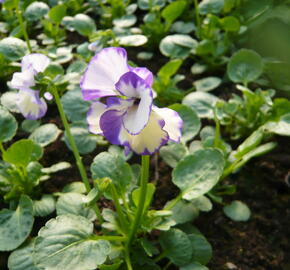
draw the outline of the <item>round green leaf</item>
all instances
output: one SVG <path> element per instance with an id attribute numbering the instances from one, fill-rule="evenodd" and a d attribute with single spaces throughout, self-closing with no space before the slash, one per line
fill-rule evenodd
<path id="1" fill-rule="evenodd" d="M 117 37 L 117 40 L 120 45 L 125 46 L 133 46 L 135 47 L 145 45 L 143 44 L 147 43 L 148 39 L 146 36 L 138 34 L 134 35 L 130 35 L 122 36 Z"/>
<path id="2" fill-rule="evenodd" d="M 223 210 L 226 216 L 235 221 L 248 221 L 251 215 L 251 212 L 247 205 L 240 201 L 233 201 L 232 203 L 224 207 Z"/>
<path id="3" fill-rule="evenodd" d="M 238 19 L 236 17 L 232 16 L 228 16 L 226 17 L 222 19 L 221 18 L 221 23 L 224 29 L 227 31 L 231 32 L 235 32 L 239 31 L 240 27 L 240 23 Z"/>
<path id="4" fill-rule="evenodd" d="M 115 185 L 119 187 L 124 191 L 131 182 L 133 178 L 133 173 L 131 168 L 129 164 L 125 162 L 123 158 L 118 155 L 116 155 L 106 152 L 102 152 L 95 157 L 91 166 L 91 170 L 93 179 L 108 177 L 112 180 Z"/>
<path id="5" fill-rule="evenodd" d="M 215 96 L 205 92 L 193 92 L 189 94 L 183 99 L 182 104 L 186 105 L 192 108 L 197 113 L 200 118 L 214 118 L 213 108 L 219 99 Z"/>
<path id="6" fill-rule="evenodd" d="M 177 166 L 178 162 L 182 159 L 187 155 L 187 149 L 185 145 L 183 144 L 179 144 L 173 143 L 175 144 L 170 144 L 162 147 L 160 150 L 160 154 L 162 158 L 167 164 L 173 168 Z"/>
<path id="7" fill-rule="evenodd" d="M 21 123 L 21 127 L 25 132 L 30 133 L 32 132 L 36 129 L 41 125 L 41 122 L 38 120 L 32 120 L 26 119 Z"/>
<path id="8" fill-rule="evenodd" d="M 37 200 L 33 201 L 34 216 L 38 216 L 43 217 L 48 215 L 55 211 L 55 200 L 53 196 L 49 194 L 43 194 L 40 200 Z"/>
<path id="9" fill-rule="evenodd" d="M 195 262 L 191 263 L 187 265 L 183 266 L 178 270 L 210 270 L 207 267 L 199 263 Z"/>
<path id="10" fill-rule="evenodd" d="M 174 35 L 169 35 L 167 36 L 163 39 L 162 40 L 160 44 L 160 50 L 162 54 L 168 57 L 175 58 L 186 58 L 197 46 L 197 41 L 188 35 L 176 34 Z"/>
<path id="11" fill-rule="evenodd" d="M 240 82 L 245 83 L 251 82 L 259 78 L 263 71 L 263 61 L 260 55 L 255 52 L 255 51 L 247 49 L 241 49 L 232 56 L 228 64 L 227 69 L 227 73 L 229 77 L 233 82 L 240 83 Z"/>
<path id="12" fill-rule="evenodd" d="M 49 10 L 49 6 L 45 3 L 36 1 L 36 2 L 31 3 L 26 9 L 24 13 L 24 17 L 29 21 L 36 21 L 40 20 L 43 16 L 47 14 Z"/>
<path id="13" fill-rule="evenodd" d="M 198 209 L 190 202 L 188 202 L 181 200 L 171 209 L 172 213 L 173 213 L 172 218 L 176 223 L 177 224 L 182 224 L 184 223 L 193 221 L 194 219 L 198 217 L 199 213 Z"/>
<path id="14" fill-rule="evenodd" d="M 61 134 L 61 130 L 54 124 L 50 123 L 43 125 L 35 129 L 29 137 L 29 139 L 30 139 L 41 146 L 44 147 L 57 140 L 58 136 Z"/>
<path id="15" fill-rule="evenodd" d="M 28 51 L 26 43 L 22 40 L 17 38 L 12 37 L 8 37 L 3 39 L 0 41 L 0 53 L 6 58 L 11 61 L 17 61 L 21 59 Z"/>
<path id="16" fill-rule="evenodd" d="M 219 180 L 223 172 L 224 164 L 224 160 L 223 156 L 219 150 L 213 149 L 207 148 L 209 149 L 202 149 L 195 152 L 191 155 L 186 156 L 175 168 L 172 175 L 173 179 L 173 183 L 181 189 L 182 193 L 182 197 L 187 200 L 195 199 L 211 190 L 215 186 Z"/>
<path id="17" fill-rule="evenodd" d="M 210 14 L 208 13 L 218 14 L 221 12 L 224 6 L 224 0 L 204 0 L 199 3 L 199 13 L 203 15 Z"/>
<path id="18" fill-rule="evenodd" d="M 39 145 L 28 139 L 23 139 L 18 141 L 8 148 L 6 152 L 3 154 L 3 158 L 6 162 L 14 164 L 16 166 L 21 166 L 26 167 L 30 162 L 39 160 L 42 157 L 43 153 L 43 149 Z"/>
<path id="19" fill-rule="evenodd" d="M 84 100 L 81 93 L 80 89 L 76 89 L 74 90 L 68 91 L 62 96 L 61 101 L 63 105 L 65 113 L 69 120 L 73 122 L 82 121 L 86 122 L 86 116 L 90 106 L 89 102 Z"/>
<path id="20" fill-rule="evenodd" d="M 86 217 L 88 220 L 93 221 L 96 219 L 96 215 L 94 211 L 90 208 L 86 206 L 86 196 L 79 193 L 64 193 L 64 194 L 60 196 L 56 204 L 56 209 L 57 215 L 71 214 Z"/>
<path id="21" fill-rule="evenodd" d="M 196 28 L 194 23 L 190 22 L 177 21 L 172 25 L 171 29 L 174 33 L 175 32 L 182 34 L 188 34 L 195 30 L 195 28 Z"/>
<path id="22" fill-rule="evenodd" d="M 7 91 L 9 92 L 5 92 L 1 97 L 1 103 L 5 108 L 11 112 L 16 113 L 20 113 L 20 111 L 15 101 L 18 97 L 18 92 L 14 91 Z"/>
<path id="23" fill-rule="evenodd" d="M 33 207 L 32 202 L 28 196 L 22 195 L 20 199 L 18 207 L 15 211 L 4 209 L 0 211 L 0 251 L 9 251 L 14 249 L 21 245 L 25 240 L 31 232 L 34 221 L 33 214 Z"/>
<path id="24" fill-rule="evenodd" d="M 167 257 L 175 264 L 179 266 L 185 265 L 189 263 L 191 259 L 192 255 L 192 246 L 187 234 L 178 229 L 170 229 L 170 230 L 162 233 L 160 239 L 160 243 L 163 249 L 166 253 L 166 257 Z"/>
<path id="25" fill-rule="evenodd" d="M 0 142 L 5 142 L 10 140 L 15 136 L 18 126 L 17 122 L 13 115 L 11 114 L 5 109 L 1 107 L 0 108 Z"/>
<path id="26" fill-rule="evenodd" d="M 38 270 L 33 261 L 33 257 L 32 256 L 34 248 L 34 241 L 29 241 L 31 242 L 27 245 L 16 250 L 11 253 L 8 259 L 8 266 L 9 270 Z"/>
<path id="27" fill-rule="evenodd" d="M 75 30 L 81 35 L 85 36 L 89 36 L 94 32 L 96 31 L 96 26 L 94 20 L 87 15 L 85 14 L 78 14 L 73 17 L 65 17 L 64 19 L 64 23 L 70 30 L 70 28 Z"/>
<path id="28" fill-rule="evenodd" d="M 147 10 L 152 8 L 154 7 L 159 8 L 163 7 L 166 3 L 166 0 L 138 0 L 138 4 L 139 8 L 143 10 Z"/>
<path id="29" fill-rule="evenodd" d="M 114 25 L 121 28 L 125 28 L 133 26 L 136 22 L 137 21 L 137 17 L 136 16 L 131 14 L 132 15 L 125 15 L 119 18 L 114 19 L 113 22 Z"/>
<path id="30" fill-rule="evenodd" d="M 210 244 L 203 235 L 199 234 L 190 234 L 188 236 L 191 242 L 193 251 L 193 256 L 192 261 L 197 262 L 203 264 L 207 264 L 210 260 L 212 256 L 212 248 Z"/>
<path id="31" fill-rule="evenodd" d="M 221 84 L 222 80 L 220 78 L 216 77 L 209 77 L 205 78 L 202 79 L 198 80 L 197 79 L 194 83 L 194 87 L 195 86 L 197 91 L 201 91 L 206 92 L 213 90 L 219 86 Z"/>
<path id="32" fill-rule="evenodd" d="M 170 106 L 170 108 L 178 112 L 183 121 L 182 136 L 181 140 L 182 142 L 186 142 L 194 138 L 198 133 L 200 129 L 201 125 L 200 119 L 199 118 L 196 112 L 190 107 L 185 105 L 179 104 L 175 104 Z"/>
<path id="33" fill-rule="evenodd" d="M 288 114 L 286 114 L 280 118 L 280 120 L 276 122 L 271 121 L 265 124 L 265 129 L 269 132 L 279 135 L 284 136 L 290 136 L 290 113 Z"/>
<path id="34" fill-rule="evenodd" d="M 39 232 L 38 236 L 35 241 L 35 246 L 34 259 L 36 266 L 41 269 L 44 268 L 47 270 L 70 270 L 74 269 L 91 270 L 95 269 L 100 265 L 104 263 L 111 250 L 109 242 L 102 240 L 93 240 L 90 238 L 93 233 L 93 223 L 92 223 L 84 217 L 72 215 L 62 215 L 47 222 L 45 226 Z"/>
<path id="35" fill-rule="evenodd" d="M 90 153 L 94 151 L 97 145 L 97 140 L 96 136 L 90 133 L 89 132 L 86 125 L 80 122 L 77 122 L 72 124 L 70 129 L 71 129 L 72 136 L 73 136 L 79 152 L 82 154 L 86 154 Z M 67 146 L 71 149 L 70 145 L 69 144 L 68 139 L 65 132 L 64 140 Z"/>

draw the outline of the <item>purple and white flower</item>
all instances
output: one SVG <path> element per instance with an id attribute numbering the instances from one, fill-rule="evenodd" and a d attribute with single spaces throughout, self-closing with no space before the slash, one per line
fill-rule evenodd
<path id="1" fill-rule="evenodd" d="M 34 78 L 36 74 L 45 70 L 50 63 L 50 61 L 48 57 L 42 54 L 35 53 L 23 57 L 21 64 L 21 72 L 17 72 L 13 74 L 13 77 L 10 83 L 11 87 L 19 90 L 18 97 L 16 102 L 19 109 L 23 116 L 28 119 L 35 120 L 40 118 L 44 116 L 47 110 L 47 105 L 44 99 L 39 97 L 39 91 L 31 89 L 35 84 L 35 80 Z"/>
<path id="2" fill-rule="evenodd" d="M 166 108 L 159 108 L 153 105 L 153 91 L 151 87 L 153 82 L 153 74 L 146 68 L 134 68 L 128 65 L 126 51 L 122 48 L 111 47 L 102 50 L 93 57 L 81 81 L 81 87 L 84 99 L 89 100 L 93 100 L 107 96 L 105 103 L 98 101 L 94 101 L 88 113 L 87 119 L 91 133 L 104 135 L 111 143 L 125 146 L 126 151 L 132 150 L 137 153 L 143 155 L 153 154 L 163 145 L 169 141 L 179 142 L 183 123 L 178 113 L 173 110 Z"/>

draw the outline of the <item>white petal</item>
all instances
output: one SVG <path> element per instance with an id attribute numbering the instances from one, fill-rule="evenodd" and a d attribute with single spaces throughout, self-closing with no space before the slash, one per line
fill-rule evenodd
<path id="1" fill-rule="evenodd" d="M 45 70 L 50 63 L 50 59 L 46 56 L 42 54 L 36 53 L 34 54 L 30 54 L 26 56 L 23 57 L 21 65 L 22 65 L 22 71 L 24 71 L 32 67 L 35 73 L 42 72 Z"/>
<path id="2" fill-rule="evenodd" d="M 89 100 L 105 96 L 114 96 L 118 94 L 115 90 L 115 85 L 123 74 L 130 70 L 127 63 L 127 55 L 126 51 L 122 48 L 111 47 L 103 49 L 95 55 L 89 64 L 87 69 L 80 83 L 84 98 L 84 99 Z"/>
<path id="3" fill-rule="evenodd" d="M 101 134 L 103 133 L 100 127 L 100 123 L 99 123 L 101 115 L 107 110 L 107 106 L 104 104 L 100 102 L 96 102 L 92 104 L 87 114 L 87 120 L 89 127 L 89 131 L 92 133 L 97 134 Z"/>
<path id="4" fill-rule="evenodd" d="M 170 141 L 179 142 L 182 134 L 183 121 L 177 112 L 171 109 L 167 108 L 159 108 L 155 106 L 153 106 L 152 111 L 153 111 L 159 115 L 165 122 L 163 129 L 164 130 L 168 133 Z"/>
<path id="5" fill-rule="evenodd" d="M 11 87 L 17 89 L 24 89 L 29 88 L 35 85 L 34 76 L 33 70 L 31 68 L 20 72 L 16 72 L 14 73 L 11 81 L 10 84 Z"/>
<path id="6" fill-rule="evenodd" d="M 153 82 L 153 75 L 151 71 L 146 68 L 140 67 L 136 67 L 134 68 L 130 68 L 132 72 L 133 72 L 143 79 L 149 86 L 152 86 Z"/>
<path id="7" fill-rule="evenodd" d="M 137 104 L 128 109 L 127 113 L 124 115 L 123 120 L 124 126 L 130 134 L 137 134 L 145 127 L 148 122 L 151 110 L 153 99 L 152 89 L 147 85 L 145 81 L 133 72 L 126 72 L 121 78 L 116 85 L 116 89 L 121 93 L 127 97 L 135 98 L 137 103 Z"/>
<path id="8" fill-rule="evenodd" d="M 29 90 L 20 90 L 18 96 L 17 105 L 20 111 L 26 119 L 35 120 L 40 118 L 44 116 L 47 110 L 47 105 L 45 102 L 43 98 L 39 99 L 39 94 L 37 91 Z"/>

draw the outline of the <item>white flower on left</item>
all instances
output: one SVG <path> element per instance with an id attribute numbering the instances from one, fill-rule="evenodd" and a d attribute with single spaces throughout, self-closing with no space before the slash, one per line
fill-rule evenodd
<path id="1" fill-rule="evenodd" d="M 47 105 L 44 99 L 39 97 L 39 90 L 33 90 L 32 87 L 35 86 L 35 80 L 34 78 L 37 73 L 42 72 L 47 68 L 50 63 L 50 61 L 48 57 L 42 54 L 35 53 L 23 57 L 21 64 L 21 72 L 15 72 L 12 79 L 10 83 L 11 87 L 19 90 L 18 97 L 16 102 L 19 109 L 23 116 L 28 119 L 33 120 L 39 119 L 45 115 L 47 110 Z"/>

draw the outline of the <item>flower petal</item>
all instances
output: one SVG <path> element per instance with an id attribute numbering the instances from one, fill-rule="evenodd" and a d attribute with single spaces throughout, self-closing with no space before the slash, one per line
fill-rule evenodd
<path id="1" fill-rule="evenodd" d="M 30 87 L 35 85 L 34 76 L 34 74 L 32 68 L 28 69 L 27 69 L 21 72 L 16 72 L 14 73 L 11 81 L 10 84 L 11 87 L 17 89 L 25 89 L 30 88 Z"/>
<path id="2" fill-rule="evenodd" d="M 132 135 L 123 127 L 122 120 L 123 112 L 115 110 L 110 110 L 103 114 L 100 121 L 100 125 L 104 135 L 111 143 L 125 146 L 126 149 L 130 148 L 131 149 L 138 154 L 143 155 L 149 155 L 155 152 L 163 145 L 168 141 L 168 136 L 167 132 L 162 129 L 165 123 L 159 115 L 152 111 L 148 124 L 138 135 Z"/>
<path id="3" fill-rule="evenodd" d="M 159 108 L 155 106 L 153 106 L 152 111 L 156 112 L 165 122 L 163 129 L 164 130 L 168 133 L 169 137 L 170 140 L 178 143 L 180 140 L 182 133 L 183 121 L 177 112 L 171 109 L 167 108 Z"/>
<path id="4" fill-rule="evenodd" d="M 18 96 L 17 105 L 20 111 L 26 119 L 35 120 L 40 118 L 44 116 L 47 110 L 47 105 L 43 98 L 39 99 L 39 93 L 38 91 L 30 90 L 20 90 Z"/>
<path id="5" fill-rule="evenodd" d="M 93 57 L 89 64 L 87 69 L 82 77 L 80 85 L 82 90 L 84 99 L 89 100 L 101 97 L 108 96 L 114 96 L 118 94 L 115 90 L 115 85 L 123 74 L 129 71 L 129 67 L 127 63 L 127 53 L 123 48 L 111 47 L 103 49 Z"/>
<path id="6" fill-rule="evenodd" d="M 138 75 L 140 77 L 150 86 L 152 86 L 153 82 L 153 76 L 152 72 L 148 69 L 143 67 L 134 67 L 136 68 L 131 67 L 130 70 L 131 71 Z"/>
<path id="7" fill-rule="evenodd" d="M 36 53 L 32 54 L 30 54 L 26 56 L 24 56 L 21 63 L 22 69 L 23 72 L 31 67 L 32 67 L 34 72 L 36 73 L 43 72 L 47 67 L 50 63 L 50 59 L 46 56 L 42 54 Z"/>
<path id="8" fill-rule="evenodd" d="M 100 102 L 96 102 L 92 104 L 87 114 L 87 120 L 89 127 L 89 131 L 92 133 L 97 134 L 101 134 L 103 133 L 100 127 L 100 118 L 105 111 L 107 110 L 107 106 L 104 104 Z"/>
<path id="9" fill-rule="evenodd" d="M 148 122 L 151 111 L 152 104 L 153 100 L 152 89 L 147 85 L 145 81 L 133 72 L 126 72 L 120 79 L 116 84 L 116 88 L 119 92 L 128 97 L 133 98 L 139 103 L 135 105 L 128 109 L 126 114 L 124 115 L 123 120 L 124 126 L 130 134 L 135 135 L 141 132 L 141 130 L 145 127 Z"/>

